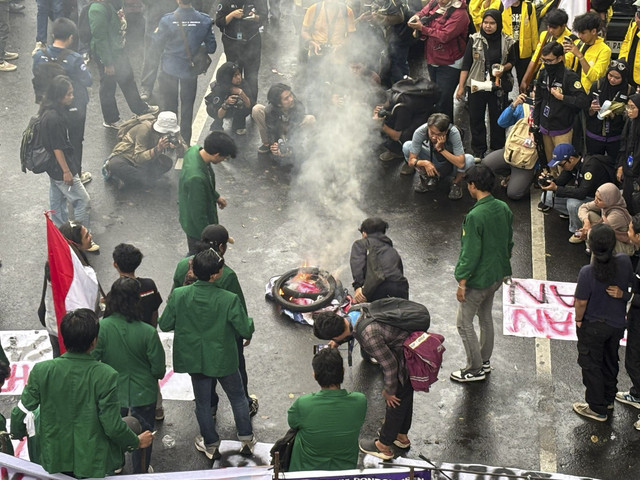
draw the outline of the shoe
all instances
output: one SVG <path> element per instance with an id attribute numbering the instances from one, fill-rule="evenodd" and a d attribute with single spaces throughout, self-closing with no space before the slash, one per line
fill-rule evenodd
<path id="1" fill-rule="evenodd" d="M 109 123 L 109 122 L 104 121 L 102 125 L 106 128 L 111 128 L 116 130 L 120 130 L 119 129 L 123 122 L 121 122 L 123 121 L 119 119 L 114 122 Z"/>
<path id="2" fill-rule="evenodd" d="M 569 215 L 568 214 L 560 213 L 558 214 L 559 218 L 564 219 L 569 219 Z"/>
<path id="3" fill-rule="evenodd" d="M 622 403 L 633 406 L 634 407 L 640 409 L 640 398 L 635 397 L 628 392 L 617 392 L 615 398 L 617 400 Z"/>
<path id="4" fill-rule="evenodd" d="M 154 470 L 152 466 L 150 464 L 147 468 L 147 473 L 154 473 Z"/>
<path id="5" fill-rule="evenodd" d="M 9 60 L 7 61 L 15 60 L 19 58 L 19 54 L 14 52 L 5 52 L 4 55 L 4 60 Z"/>
<path id="6" fill-rule="evenodd" d="M 246 128 L 243 128 L 235 130 L 236 135 L 237 135 L 241 136 L 246 135 L 247 131 Z"/>
<path id="7" fill-rule="evenodd" d="M 86 250 L 89 252 L 98 252 L 100 248 L 101 247 L 92 240 L 91 245 L 89 249 Z"/>
<path id="8" fill-rule="evenodd" d="M 395 439 L 393 443 L 396 447 L 404 450 L 408 449 L 411 447 L 411 443 L 412 442 L 408 441 L 405 443 L 397 439 Z"/>
<path id="9" fill-rule="evenodd" d="M 402 175 L 413 175 L 415 172 L 415 167 L 410 166 L 408 163 L 404 162 L 401 168 L 400 173 Z"/>
<path id="10" fill-rule="evenodd" d="M 91 182 L 92 178 L 92 174 L 89 172 L 88 172 L 84 171 L 86 172 L 81 172 L 80 177 L 81 182 L 84 184 Z"/>
<path id="11" fill-rule="evenodd" d="M 17 68 L 17 66 L 6 61 L 2 61 L 4 62 L 0 62 L 0 71 L 6 72 L 15 71 Z"/>
<path id="12" fill-rule="evenodd" d="M 12 2 L 10 2 L 9 8 L 9 12 L 12 13 L 22 13 L 22 12 L 25 8 L 25 6 Z"/>
<path id="13" fill-rule="evenodd" d="M 242 440 L 241 443 L 241 447 L 240 454 L 242 455 L 249 456 L 253 454 L 253 450 L 256 443 L 255 436 L 251 436 L 253 437 L 249 440 Z"/>
<path id="14" fill-rule="evenodd" d="M 580 233 L 578 236 L 578 233 L 580 232 L 575 232 L 569 239 L 569 242 L 573 244 L 577 244 L 581 243 L 585 241 L 585 239 L 581 232 Z"/>
<path id="15" fill-rule="evenodd" d="M 141 87 L 139 91 L 140 97 L 144 102 L 147 102 L 149 99 L 151 95 L 151 94 L 147 88 Z"/>
<path id="16" fill-rule="evenodd" d="M 580 402 L 574 402 L 573 405 L 573 410 L 578 414 L 585 417 L 590 418 L 597 421 L 603 422 L 607 420 L 608 416 L 603 414 L 599 414 L 595 412 L 589 407 L 588 403 Z"/>
<path id="17" fill-rule="evenodd" d="M 163 421 L 165 418 L 164 410 L 163 407 L 157 407 L 155 410 L 155 420 L 158 421 Z"/>
<path id="18" fill-rule="evenodd" d="M 607 405 L 607 409 L 613 411 L 614 409 L 614 403 L 611 403 Z"/>
<path id="19" fill-rule="evenodd" d="M 492 370 L 492 365 L 491 367 L 490 361 L 484 361 L 482 365 L 482 369 L 483 373 L 488 374 L 490 374 Z"/>
<path id="20" fill-rule="evenodd" d="M 258 154 L 265 154 L 270 153 L 270 146 L 268 145 L 262 144 L 258 149 Z"/>
<path id="21" fill-rule="evenodd" d="M 482 381 L 486 379 L 484 368 L 481 368 L 481 370 L 475 373 L 468 370 L 462 370 L 455 371 L 450 374 L 450 379 L 461 383 L 478 381 Z"/>
<path id="22" fill-rule="evenodd" d="M 438 182 L 438 176 L 428 177 L 420 175 L 420 180 L 418 185 L 413 190 L 418 193 L 423 193 L 435 190 L 437 186 Z"/>
<path id="23" fill-rule="evenodd" d="M 257 396 L 253 394 L 250 394 L 249 397 L 250 398 L 249 405 L 249 409 L 250 417 L 254 417 L 257 413 L 259 408 L 259 404 Z"/>
<path id="24" fill-rule="evenodd" d="M 110 179 L 111 178 L 111 174 L 109 168 L 109 160 L 106 160 L 103 165 L 101 169 L 101 172 L 104 180 L 106 181 Z"/>
<path id="25" fill-rule="evenodd" d="M 220 459 L 221 455 L 218 448 L 219 445 L 214 444 L 210 445 L 205 445 L 203 437 L 200 435 L 196 435 L 194 443 L 196 450 L 204 453 L 209 459 L 214 460 Z"/>
<path id="26" fill-rule="evenodd" d="M 404 155 L 401 153 L 395 153 L 389 150 L 384 151 L 381 155 L 380 153 L 379 160 L 383 162 L 388 162 L 392 161 L 396 159 L 404 158 Z"/>
<path id="27" fill-rule="evenodd" d="M 389 453 L 384 452 L 379 450 L 376 444 L 376 439 L 369 440 L 361 440 L 359 443 L 359 447 L 362 452 L 370 454 L 383 460 L 390 460 L 394 458 L 393 452 L 389 450 Z"/>
<path id="28" fill-rule="evenodd" d="M 141 113 L 144 114 L 157 114 L 159 111 L 159 107 L 155 105 L 147 105 L 147 108 Z"/>
<path id="29" fill-rule="evenodd" d="M 462 188 L 461 188 L 459 184 L 453 183 L 451 186 L 448 196 L 449 200 L 458 200 L 462 198 L 463 194 Z"/>
<path id="30" fill-rule="evenodd" d="M 539 202 L 537 206 L 538 211 L 545 213 L 550 211 L 551 210 L 551 206 L 547 205 L 543 202 Z"/>
<path id="31" fill-rule="evenodd" d="M 34 50 L 32 52 L 32 56 L 36 56 L 35 55 L 38 51 L 39 50 L 45 50 L 46 48 L 46 44 L 38 41 L 39 42 L 36 42 Z"/>

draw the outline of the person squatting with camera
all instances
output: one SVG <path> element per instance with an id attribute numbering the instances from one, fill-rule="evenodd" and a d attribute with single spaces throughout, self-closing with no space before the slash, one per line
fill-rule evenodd
<path id="1" fill-rule="evenodd" d="M 223 122 L 225 118 L 232 118 L 232 130 L 238 135 L 246 135 L 246 117 L 251 114 L 251 110 L 256 101 L 256 93 L 252 92 L 248 84 L 242 75 L 242 71 L 239 65 L 233 62 L 225 62 L 216 73 L 216 81 L 211 84 L 211 91 L 205 98 L 207 113 L 214 119 L 210 130 L 223 130 Z"/>

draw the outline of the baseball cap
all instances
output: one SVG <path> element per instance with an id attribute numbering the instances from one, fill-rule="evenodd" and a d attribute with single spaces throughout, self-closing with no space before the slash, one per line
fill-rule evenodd
<path id="1" fill-rule="evenodd" d="M 202 241 L 208 242 L 212 242 L 217 244 L 234 243 L 234 239 L 230 237 L 228 231 L 224 226 L 217 224 L 211 224 L 204 228 L 202 232 L 201 237 Z"/>
<path id="2" fill-rule="evenodd" d="M 577 155 L 574 147 L 570 144 L 565 143 L 563 144 L 559 144 L 554 148 L 552 158 L 548 163 L 548 167 L 553 167 L 566 160 L 568 160 L 569 157 Z"/>

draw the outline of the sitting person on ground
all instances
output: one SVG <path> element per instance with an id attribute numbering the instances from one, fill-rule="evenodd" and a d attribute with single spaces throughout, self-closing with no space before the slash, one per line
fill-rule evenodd
<path id="1" fill-rule="evenodd" d="M 403 158 L 403 152 L 402 147 L 404 143 L 411 140 L 416 129 L 433 113 L 437 111 L 436 105 L 441 96 L 441 89 L 437 84 L 431 81 L 418 78 L 414 79 L 408 77 L 395 83 L 387 93 L 387 100 L 384 104 L 376 106 L 373 111 L 373 120 L 382 120 L 381 129 L 384 150 L 379 157 L 380 161 L 387 162 Z"/>
<path id="2" fill-rule="evenodd" d="M 358 459 L 358 437 L 366 416 L 367 402 L 365 395 L 359 392 L 349 392 L 341 387 L 344 377 L 343 359 L 339 351 L 333 348 L 323 348 L 312 359 L 313 375 L 321 388 L 319 392 L 303 395 L 297 399 L 288 410 L 288 423 L 291 428 L 298 429 L 292 451 L 289 471 L 335 470 L 357 469 Z"/>
<path id="3" fill-rule="evenodd" d="M 157 119 L 150 115 L 133 126 L 123 125 L 123 129 L 118 132 L 118 142 L 103 167 L 103 174 L 106 179 L 116 183 L 119 188 L 128 185 L 150 187 L 167 172 L 172 168 L 177 158 L 183 156 L 187 146 L 185 142 L 180 135 L 180 130 L 175 112 L 165 111 L 159 114 Z"/>
<path id="4" fill-rule="evenodd" d="M 232 130 L 238 135 L 246 135 L 246 117 L 251 114 L 252 108 L 256 101 L 254 92 L 250 91 L 249 86 L 242 76 L 242 70 L 239 65 L 233 62 L 226 62 L 216 71 L 216 81 L 210 85 L 211 91 L 205 98 L 207 113 L 214 119 L 210 130 L 223 130 L 223 119 L 232 118 Z"/>
<path id="5" fill-rule="evenodd" d="M 584 204 L 594 200 L 597 189 L 604 184 L 610 182 L 615 182 L 615 160 L 605 155 L 589 155 L 583 156 L 577 153 L 574 147 L 570 144 L 565 143 L 554 147 L 552 160 L 548 164 L 549 168 L 558 167 L 563 170 L 558 177 L 554 179 L 548 178 L 544 181 L 540 182 L 543 193 L 538 207 L 538 211 L 547 212 L 554 208 L 562 218 L 569 218 L 569 231 L 573 234 L 568 240 L 572 243 L 579 243 L 585 240 L 580 232 L 582 224 L 578 214 L 578 209 Z"/>
<path id="6" fill-rule="evenodd" d="M 625 121 L 624 114 L 631 90 L 627 80 L 629 72 L 625 60 L 613 60 L 610 65 L 605 76 L 592 84 L 589 94 L 591 102 L 587 111 L 585 136 L 586 148 L 589 153 L 596 154 L 606 154 L 614 158 L 618 155 Z M 608 108 L 603 108 L 608 101 Z"/>
<path id="7" fill-rule="evenodd" d="M 315 123 L 315 116 L 306 114 L 304 105 L 297 99 L 290 86 L 282 83 L 277 83 L 270 88 L 267 94 L 268 106 L 257 104 L 252 108 L 252 117 L 258 128 L 262 143 L 258 150 L 258 154 L 271 154 L 277 157 L 284 157 L 291 156 L 294 152 L 290 145 L 301 145 L 303 141 L 303 132 Z"/>
<path id="8" fill-rule="evenodd" d="M 389 226 L 387 222 L 378 217 L 372 217 L 364 220 L 359 228 L 362 238 L 355 241 L 352 246 L 350 258 L 350 263 L 353 280 L 354 299 L 357 303 L 370 302 L 387 297 L 409 298 L 409 284 L 404 275 L 402 259 L 394 247 L 390 238 L 385 235 Z M 384 280 L 371 292 L 362 292 L 366 283 L 367 269 L 367 257 L 370 250 L 374 251 L 384 275 Z"/>
<path id="9" fill-rule="evenodd" d="M 448 198 L 452 200 L 462 199 L 463 193 L 460 184 L 464 176 L 464 172 L 474 165 L 473 155 L 465 154 L 460 131 L 451 121 L 447 115 L 440 113 L 435 113 L 428 118 L 427 122 L 416 130 L 411 141 L 403 143 L 403 151 L 406 164 L 402 166 L 401 174 L 411 175 L 416 169 L 419 174 L 419 182 L 414 190 L 418 193 L 423 193 L 435 190 L 441 177 L 453 176 Z"/>
<path id="10" fill-rule="evenodd" d="M 587 238 L 592 227 L 597 224 L 604 223 L 608 225 L 614 230 L 616 238 L 614 253 L 624 253 L 628 255 L 633 255 L 636 249 L 634 245 L 629 238 L 628 231 L 628 227 L 632 219 L 626 207 L 626 203 L 618 187 L 613 183 L 606 183 L 598 188 L 593 201 L 581 205 L 578 211 L 578 215 L 583 225 L 581 231 L 582 237 Z M 591 253 L 588 248 L 586 252 Z"/>
<path id="11" fill-rule="evenodd" d="M 505 149 L 501 148 L 488 154 L 483 158 L 481 163 L 489 168 L 497 175 L 502 175 L 506 178 L 500 184 L 507 187 L 507 198 L 514 200 L 519 200 L 526 196 L 529 191 L 530 186 L 535 176 L 535 165 L 531 168 L 522 168 L 508 163 L 505 159 Z M 531 101 L 526 94 L 520 94 L 501 114 L 497 122 L 500 127 L 507 129 L 524 117 L 524 109 L 523 105 L 526 100 Z M 531 121 L 531 115 L 534 107 L 529 107 L 529 115 L 528 120 Z M 531 140 L 535 143 L 535 138 Z"/>

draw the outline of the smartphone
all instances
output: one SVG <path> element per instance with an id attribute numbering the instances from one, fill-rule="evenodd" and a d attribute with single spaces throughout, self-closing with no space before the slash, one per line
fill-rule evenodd
<path id="1" fill-rule="evenodd" d="M 313 347 L 313 354 L 315 355 L 319 353 L 319 351 L 320 351 L 326 348 L 330 348 L 328 344 L 315 344 Z"/>
<path id="2" fill-rule="evenodd" d="M 569 43 L 573 43 L 574 42 L 572 38 L 573 37 L 568 36 L 564 36 L 564 41 Z"/>
<path id="3" fill-rule="evenodd" d="M 534 103 L 534 99 L 531 97 L 527 97 L 529 96 L 525 97 L 524 102 L 525 103 L 529 105 L 533 105 Z"/>

